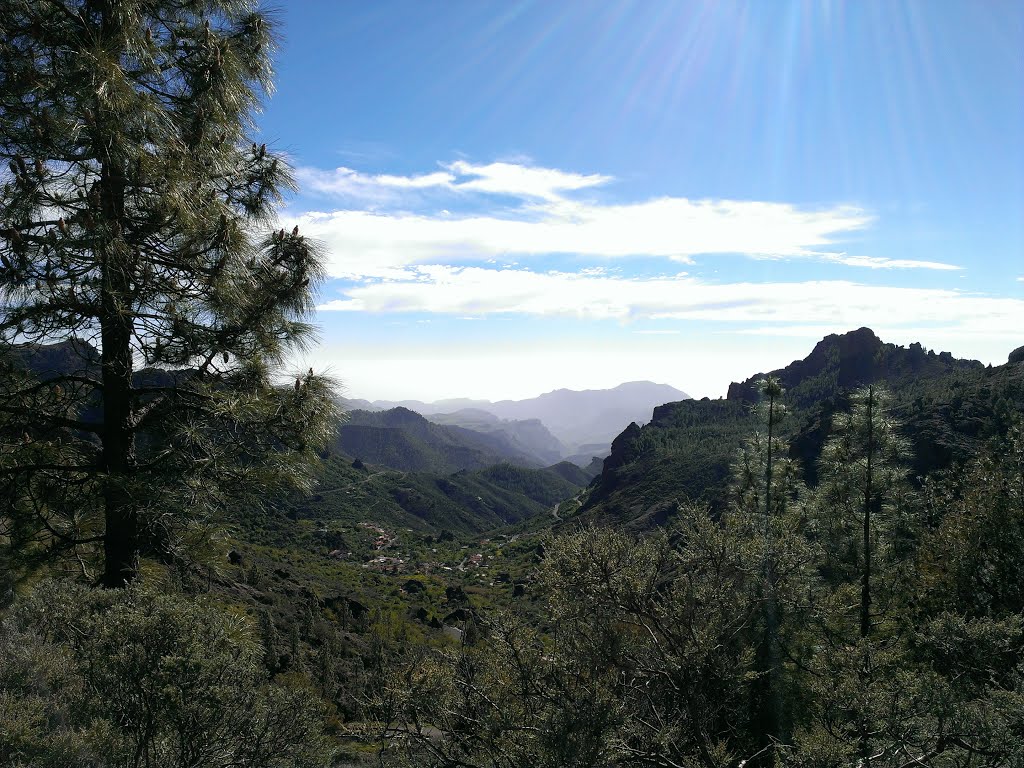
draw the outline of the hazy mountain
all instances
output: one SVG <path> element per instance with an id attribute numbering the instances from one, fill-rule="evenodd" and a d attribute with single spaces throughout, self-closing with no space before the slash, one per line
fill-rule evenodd
<path id="1" fill-rule="evenodd" d="M 447 424 L 482 430 L 489 429 L 501 424 L 503 420 L 490 412 L 479 408 L 464 408 L 450 413 L 439 413 L 423 414 L 429 416 L 429 420 L 439 424 Z"/>
<path id="2" fill-rule="evenodd" d="M 608 443 L 598 443 L 581 445 L 576 448 L 576 453 L 565 456 L 565 460 L 582 467 L 587 467 L 596 461 L 597 465 L 600 466 L 604 458 L 609 455 L 611 448 L 610 442 Z"/>
<path id="3" fill-rule="evenodd" d="M 526 455 L 533 457 L 543 464 L 558 462 L 563 456 L 564 446 L 551 433 L 539 419 L 512 420 L 502 419 L 487 411 L 475 408 L 467 408 L 451 413 L 429 414 L 428 419 L 434 423 L 461 427 L 486 434 L 501 435 L 511 445 Z"/>
<path id="4" fill-rule="evenodd" d="M 560 389 L 529 399 L 491 402 L 482 400 L 456 399 L 426 403 L 418 401 L 389 402 L 374 401 L 376 407 L 401 406 L 425 415 L 445 414 L 468 409 L 490 413 L 502 420 L 513 421 L 539 420 L 564 447 L 567 455 L 583 453 L 579 446 L 597 444 L 607 447 L 618 433 L 631 422 L 643 423 L 650 419 L 653 408 L 664 403 L 688 399 L 687 394 L 671 386 L 644 381 L 623 383 L 611 389 L 581 391 Z M 591 453 L 585 461 L 597 453 Z"/>
<path id="5" fill-rule="evenodd" d="M 402 471 L 448 473 L 466 469 L 477 469 L 502 462 L 510 462 L 529 467 L 540 467 L 548 462 L 536 458 L 517 446 L 503 433 L 482 433 L 456 426 L 439 425 L 408 409 L 398 407 L 386 411 L 372 412 L 359 410 L 351 411 L 348 420 L 339 426 L 334 448 L 352 458 Z"/>
<path id="6" fill-rule="evenodd" d="M 560 389 L 529 399 L 517 401 L 506 400 L 494 403 L 485 409 L 505 419 L 537 418 L 571 450 L 580 445 L 598 443 L 607 445 L 630 421 L 647 422 L 655 406 L 689 398 L 687 394 L 671 386 L 643 381 L 623 383 L 612 389 L 579 391 Z"/>
<path id="7" fill-rule="evenodd" d="M 477 400 L 465 398 L 451 398 L 428 403 L 417 400 L 407 400 L 397 401 L 379 400 L 373 401 L 373 405 L 380 410 L 384 410 L 399 407 L 415 411 L 423 415 L 430 415 L 453 412 L 468 409 L 486 409 L 491 403 L 486 400 Z"/>
<path id="8" fill-rule="evenodd" d="M 346 412 L 358 410 L 372 412 L 386 410 L 365 399 L 337 398 L 341 406 Z"/>

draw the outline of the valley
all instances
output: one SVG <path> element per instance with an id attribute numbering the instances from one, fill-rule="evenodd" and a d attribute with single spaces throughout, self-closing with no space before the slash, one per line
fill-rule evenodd
<path id="1" fill-rule="evenodd" d="M 252 621 L 265 654 L 263 668 L 276 680 L 302 678 L 328 705 L 327 731 L 342 765 L 367 765 L 404 743 L 417 754 L 432 742 L 382 735 L 380 720 L 407 717 L 386 708 L 380 686 L 396 672 L 415 669 L 424 653 L 438 660 L 462 653 L 489 654 L 494 647 L 474 638 L 499 632 L 501 617 L 515 617 L 522 631 L 551 622 L 552 596 L 565 589 L 571 601 L 590 588 L 585 568 L 599 568 L 606 537 L 618 537 L 619 558 L 635 550 L 648 569 L 668 555 L 642 554 L 669 536 L 737 536 L 723 551 L 738 553 L 758 540 L 755 533 L 728 527 L 750 519 L 750 495 L 763 480 L 742 481 L 738 467 L 764 427 L 763 380 L 784 382 L 772 453 L 794 490 L 782 495 L 803 514 L 824 515 L 813 499 L 823 492 L 828 437 L 865 387 L 889 391 L 889 412 L 907 446 L 907 493 L 941 495 L 945 484 L 1001 440 L 1011 439 L 1024 411 L 1024 363 L 1018 350 L 1005 365 L 987 367 L 920 348 L 890 345 L 865 328 L 819 341 L 804 359 L 731 385 L 724 399 L 684 399 L 625 407 L 621 393 L 553 393 L 559 400 L 614 401 L 601 414 L 636 415 L 613 439 L 603 459 L 594 457 L 586 467 L 559 458 L 567 449 L 535 410 L 505 404 L 511 419 L 480 409 L 395 405 L 383 410 L 355 409 L 344 415 L 331 445 L 324 451 L 313 488 L 228 507 L 214 552 L 170 568 L 187 591 L 199 590 Z M 81 357 L 63 348 L 22 349 L 20 360 L 44 379 L 75 370 L 88 375 L 91 358 L 86 349 L 85 367 L 68 365 Z M 460 714 L 439 712 L 429 697 L 409 702 L 446 733 L 455 734 Z M 140 373 L 145 380 L 187 381 L 188 371 Z M 702 521 L 721 520 L 720 534 L 702 528 Z"/>

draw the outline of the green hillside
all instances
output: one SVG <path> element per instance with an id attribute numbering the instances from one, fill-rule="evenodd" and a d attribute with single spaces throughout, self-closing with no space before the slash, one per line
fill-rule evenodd
<path id="1" fill-rule="evenodd" d="M 545 513 L 553 506 L 577 493 L 583 485 L 572 482 L 553 469 L 538 469 L 499 464 L 479 470 L 463 470 L 446 475 L 423 472 L 401 472 L 349 460 L 335 455 L 327 461 L 315 492 L 309 496 L 296 495 L 280 507 L 293 519 L 354 523 L 369 522 L 431 534 L 447 531 L 465 534 L 483 532 Z"/>
<path id="2" fill-rule="evenodd" d="M 547 468 L 570 482 L 577 485 L 584 486 L 588 485 L 593 479 L 599 471 L 600 462 L 595 465 L 583 468 L 567 460 L 553 465 Z"/>

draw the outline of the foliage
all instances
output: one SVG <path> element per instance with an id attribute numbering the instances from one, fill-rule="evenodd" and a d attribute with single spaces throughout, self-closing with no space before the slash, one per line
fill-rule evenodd
<path id="1" fill-rule="evenodd" d="M 876 386 L 868 386 L 856 392 L 851 399 L 851 410 L 833 420 L 833 432 L 825 443 L 821 459 L 823 479 L 818 488 L 816 523 L 829 564 L 836 569 L 850 568 L 861 585 L 860 610 L 860 636 L 867 637 L 871 632 L 874 620 L 871 607 L 876 601 L 877 586 L 873 587 L 873 560 L 890 548 L 892 538 L 879 533 L 892 533 L 907 512 L 905 501 L 906 442 L 899 434 L 896 422 L 888 414 L 889 394 Z"/>
<path id="2" fill-rule="evenodd" d="M 926 536 L 918 556 L 922 585 L 922 607 L 934 610 L 942 608 L 968 616 L 1000 618 L 1024 612 L 1024 587 L 1019 570 L 1024 560 L 1024 422 L 1018 422 L 998 447 L 979 456 L 961 472 L 951 472 L 926 486 L 927 514 L 935 526 Z"/>
<path id="3" fill-rule="evenodd" d="M 1024 706 L 1024 619 L 1012 574 L 1024 567 L 1018 532 L 1022 518 L 1019 436 L 1011 429 L 1011 440 L 964 470 L 928 485 L 923 500 L 906 479 L 907 448 L 878 388 L 869 387 L 850 396 L 851 410 L 835 415 L 820 467 L 820 486 L 805 491 L 782 445 L 756 435 L 741 447 L 730 504 L 716 518 L 705 508 L 679 505 L 670 526 L 638 537 L 612 529 L 584 529 L 547 541 L 535 584 L 538 615 L 479 612 L 459 647 L 414 650 L 392 665 L 376 700 L 387 761 L 435 766 L 534 765 L 712 765 L 877 766 L 881 768 L 999 766 L 1019 763 Z"/>
<path id="4" fill-rule="evenodd" d="M 402 738 L 408 753 L 433 765 L 721 765 L 761 751 L 752 734 L 751 692 L 758 677 L 752 643 L 761 613 L 761 573 L 749 563 L 759 561 L 765 542 L 738 517 L 719 525 L 703 507 L 682 509 L 672 529 L 639 538 L 610 530 L 587 530 L 551 541 L 540 569 L 538 587 L 544 598 L 544 631 L 509 616 L 480 620 L 478 640 L 455 649 L 411 658 L 391 677 L 379 702 L 390 736 Z M 777 572 L 782 583 L 791 583 L 804 562 L 803 553 L 791 552 Z"/>
<path id="5" fill-rule="evenodd" d="M 321 731 L 321 714 L 305 690 L 268 682 L 260 662 L 263 651 L 246 622 L 205 600 L 166 593 L 142 582 L 120 592 L 98 592 L 66 584 L 43 582 L 4 621 L 0 655 L 0 764 L 15 766 L 190 766 L 207 768 L 235 766 L 323 766 L 330 760 Z"/>

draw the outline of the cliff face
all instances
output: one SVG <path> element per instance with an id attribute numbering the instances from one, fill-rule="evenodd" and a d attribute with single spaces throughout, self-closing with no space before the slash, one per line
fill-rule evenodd
<path id="1" fill-rule="evenodd" d="M 603 466 L 604 471 L 611 471 L 631 461 L 635 456 L 635 442 L 643 430 L 636 422 L 631 422 L 612 442 L 609 456 L 605 458 Z"/>

